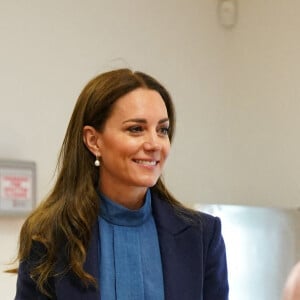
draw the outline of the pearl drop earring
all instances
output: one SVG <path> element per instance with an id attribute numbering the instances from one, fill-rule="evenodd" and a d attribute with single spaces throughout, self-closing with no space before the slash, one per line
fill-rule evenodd
<path id="1" fill-rule="evenodd" d="M 94 162 L 94 165 L 97 167 L 101 166 L 100 165 L 100 161 L 98 156 L 96 156 L 96 158 Z"/>

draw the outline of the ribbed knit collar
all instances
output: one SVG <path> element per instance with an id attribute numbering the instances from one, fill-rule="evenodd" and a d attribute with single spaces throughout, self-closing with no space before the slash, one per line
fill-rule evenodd
<path id="1" fill-rule="evenodd" d="M 143 205 L 140 209 L 136 210 L 131 210 L 115 202 L 104 195 L 100 192 L 100 216 L 106 220 L 106 221 L 115 225 L 124 226 L 138 226 L 142 224 L 147 221 L 147 220 L 151 215 L 152 211 L 151 206 L 151 193 L 149 188 L 146 193 L 145 200 Z"/>

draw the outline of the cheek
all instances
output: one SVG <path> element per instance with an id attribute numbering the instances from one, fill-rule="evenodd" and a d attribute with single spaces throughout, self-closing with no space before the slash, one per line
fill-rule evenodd
<path id="1" fill-rule="evenodd" d="M 140 145 L 140 144 L 137 140 L 124 138 L 124 136 L 115 137 L 117 138 L 111 139 L 108 141 L 104 142 L 104 147 L 108 153 L 112 156 L 126 157 L 127 156 L 133 154 L 139 149 Z"/>
<path id="2" fill-rule="evenodd" d="M 167 141 L 163 147 L 163 153 L 165 157 L 165 159 L 168 157 L 171 147 L 169 140 L 168 143 Z"/>

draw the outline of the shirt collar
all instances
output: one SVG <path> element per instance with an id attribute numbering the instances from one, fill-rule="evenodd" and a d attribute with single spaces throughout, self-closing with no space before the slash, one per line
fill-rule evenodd
<path id="1" fill-rule="evenodd" d="M 126 226 L 138 226 L 142 224 L 150 217 L 152 213 L 151 204 L 151 194 L 150 189 L 148 189 L 145 196 L 145 200 L 143 205 L 140 209 L 136 210 L 131 210 L 115 202 L 100 192 L 100 216 L 108 222 L 115 225 Z"/>

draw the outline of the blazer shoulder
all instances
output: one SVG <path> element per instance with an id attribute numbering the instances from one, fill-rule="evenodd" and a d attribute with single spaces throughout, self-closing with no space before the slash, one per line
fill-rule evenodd
<path id="1" fill-rule="evenodd" d="M 206 236 L 211 236 L 212 233 L 220 227 L 220 219 L 206 213 L 187 208 L 183 205 L 174 205 L 163 199 L 157 195 L 153 193 L 152 202 L 153 214 L 155 219 L 158 226 L 166 229 L 174 234 L 185 230 L 188 228 L 192 227 L 200 233 L 205 233 Z"/>
<path id="2" fill-rule="evenodd" d="M 220 218 L 200 211 L 188 211 L 183 216 L 182 218 L 185 223 L 195 228 L 202 236 L 205 248 L 209 248 L 212 244 L 221 242 L 223 244 L 223 239 L 221 229 L 221 222 Z"/>

